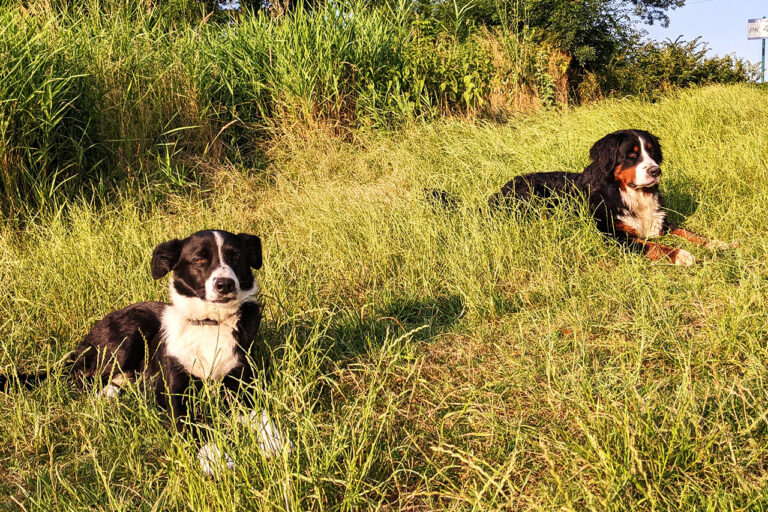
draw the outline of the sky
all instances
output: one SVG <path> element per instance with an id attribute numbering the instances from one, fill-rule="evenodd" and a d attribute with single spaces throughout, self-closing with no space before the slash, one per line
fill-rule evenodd
<path id="1" fill-rule="evenodd" d="M 687 0 L 684 7 L 669 11 L 670 23 L 668 28 L 663 28 L 657 24 L 643 27 L 649 33 L 649 37 L 657 40 L 674 39 L 682 34 L 684 40 L 691 40 L 698 36 L 702 36 L 702 41 L 707 41 L 711 55 L 721 56 L 733 53 L 754 63 L 759 63 L 761 59 L 761 40 L 747 40 L 747 19 L 768 17 L 768 0 Z"/>

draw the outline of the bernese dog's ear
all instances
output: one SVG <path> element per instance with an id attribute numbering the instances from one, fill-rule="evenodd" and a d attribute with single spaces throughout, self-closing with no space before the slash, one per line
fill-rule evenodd
<path id="1" fill-rule="evenodd" d="M 151 274 L 154 280 L 162 278 L 176 266 L 181 252 L 182 242 L 177 239 L 173 239 L 160 244 L 154 249 L 151 262 Z"/>
<path id="2" fill-rule="evenodd" d="M 262 254 L 260 238 L 257 236 L 244 233 L 237 234 L 237 236 L 243 244 L 248 260 L 249 266 L 254 269 L 260 269 L 262 265 Z"/>
<path id="3" fill-rule="evenodd" d="M 596 166 L 601 169 L 612 172 L 619 162 L 619 147 L 623 137 L 618 131 L 605 136 L 593 144 L 589 153 L 590 157 Z"/>

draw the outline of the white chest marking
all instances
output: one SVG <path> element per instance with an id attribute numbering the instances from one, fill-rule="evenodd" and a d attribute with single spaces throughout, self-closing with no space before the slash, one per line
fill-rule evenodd
<path id="1" fill-rule="evenodd" d="M 639 237 L 643 239 L 657 237 L 661 235 L 666 216 L 666 212 L 660 205 L 656 194 L 644 192 L 629 188 L 620 191 L 621 197 L 625 206 L 625 214 L 617 216 L 622 223 L 636 231 Z"/>
<path id="2" fill-rule="evenodd" d="M 240 315 L 234 315 L 217 325 L 193 325 L 183 316 L 178 313 L 172 306 L 164 311 L 162 319 L 162 329 L 166 352 L 177 359 L 188 373 L 200 379 L 216 381 L 220 380 L 234 369 L 241 364 L 237 350 L 237 342 L 233 334 Z"/>

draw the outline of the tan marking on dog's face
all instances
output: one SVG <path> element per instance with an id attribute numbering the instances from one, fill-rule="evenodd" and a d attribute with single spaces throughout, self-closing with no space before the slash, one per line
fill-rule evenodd
<path id="1" fill-rule="evenodd" d="M 615 180 L 619 183 L 622 189 L 627 189 L 629 185 L 634 183 L 636 176 L 636 166 L 628 167 L 624 168 L 621 164 L 616 167 L 614 171 L 614 176 Z"/>

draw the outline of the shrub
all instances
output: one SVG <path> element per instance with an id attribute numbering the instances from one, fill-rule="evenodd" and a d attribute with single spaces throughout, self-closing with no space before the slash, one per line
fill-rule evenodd
<path id="1" fill-rule="evenodd" d="M 90 145 L 86 135 L 87 115 L 75 106 L 80 96 L 79 87 L 84 77 L 70 72 L 67 65 L 66 56 L 59 46 L 56 20 L 41 22 L 23 20 L 9 12 L 0 14 L 0 198 L 6 205 L 21 198 L 29 198 L 34 202 L 43 201 L 75 177 L 71 171 L 76 167 L 82 168 L 84 151 Z"/>
<path id="2" fill-rule="evenodd" d="M 675 88 L 716 83 L 734 83 L 747 81 L 756 77 L 756 69 L 746 61 L 729 55 L 722 57 L 707 57 L 708 46 L 698 38 L 688 42 L 678 38 L 661 42 L 651 41 L 629 48 L 622 57 L 616 60 L 604 77 L 604 88 L 611 92 L 623 94 L 636 94 L 647 97 L 657 96 Z"/>
<path id="3" fill-rule="evenodd" d="M 181 38 L 158 13 L 144 13 L 142 9 L 105 13 L 89 4 L 80 10 L 60 11 L 52 10 L 31 15 L 22 11 L 7 10 L 0 15 L 0 175 L 0 211 L 6 213 L 33 212 L 42 205 L 55 206 L 59 199 L 96 187 L 100 196 L 124 177 L 139 177 L 152 167 L 156 158 L 166 152 L 175 153 L 184 148 L 195 152 L 208 136 L 208 127 L 191 81 L 174 52 Z"/>

